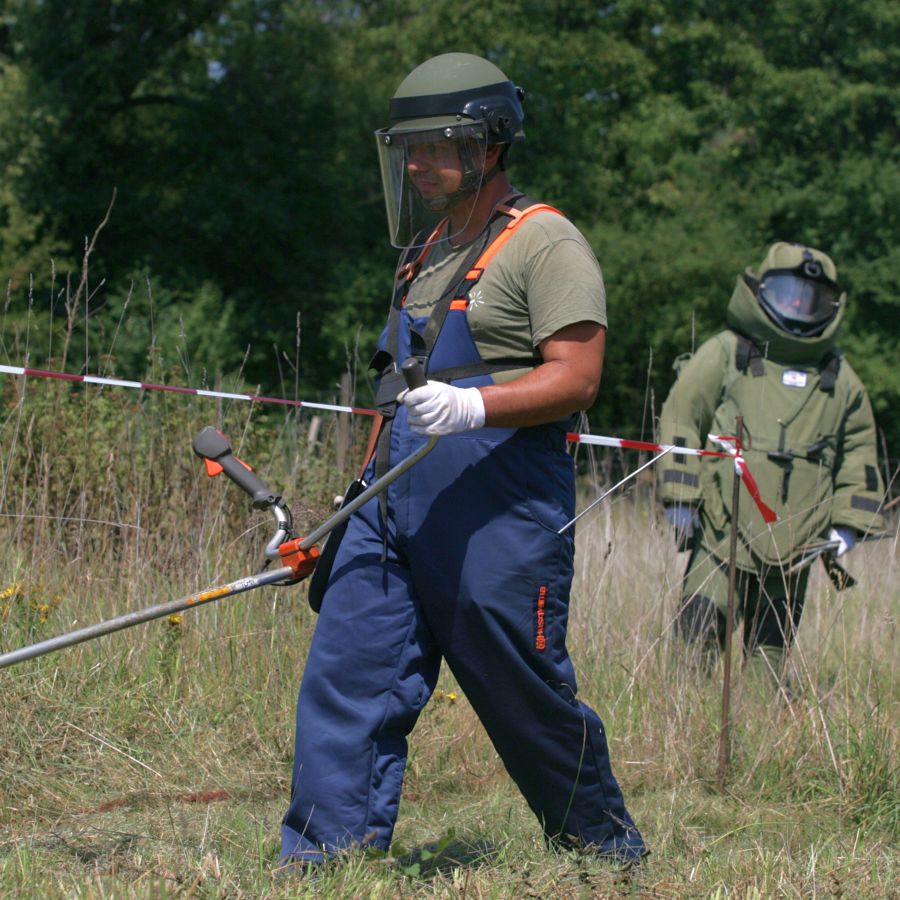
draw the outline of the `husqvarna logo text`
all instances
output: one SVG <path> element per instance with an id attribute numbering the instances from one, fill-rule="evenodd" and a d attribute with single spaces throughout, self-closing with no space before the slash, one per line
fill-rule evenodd
<path id="1" fill-rule="evenodd" d="M 539 590 L 537 601 L 537 616 L 535 642 L 535 648 L 541 652 L 546 648 L 545 625 L 545 607 L 547 591 L 547 586 L 541 586 Z"/>

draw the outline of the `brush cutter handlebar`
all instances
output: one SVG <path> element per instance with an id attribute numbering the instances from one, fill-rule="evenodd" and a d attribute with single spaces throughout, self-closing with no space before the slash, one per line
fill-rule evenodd
<path id="1" fill-rule="evenodd" d="M 234 456 L 228 439 L 219 431 L 212 426 L 205 426 L 194 440 L 192 445 L 195 453 L 204 460 L 208 475 L 214 477 L 222 472 L 239 487 L 251 496 L 253 508 L 262 510 L 276 507 L 283 510 L 287 509 L 280 495 L 267 486 L 252 470 L 248 464 Z M 427 381 L 422 361 L 416 357 L 408 357 L 401 365 L 401 372 L 409 390 L 426 385 Z M 273 552 L 267 556 L 277 556 Z"/>
<path id="2" fill-rule="evenodd" d="M 280 567 L 218 586 L 175 600 L 133 612 L 0 655 L 0 669 L 152 620 L 264 586 L 293 584 L 311 574 L 319 557 L 319 551 L 315 545 L 371 497 L 379 493 L 432 449 L 438 439 L 434 437 L 365 490 L 353 503 L 349 504 L 303 539 L 293 537 L 290 509 L 279 495 L 262 482 L 246 464 L 234 457 L 228 439 L 209 425 L 201 431 L 193 443 L 194 452 L 204 459 L 208 473 L 213 476 L 223 472 L 252 497 L 254 509 L 271 509 L 278 526 L 266 549 L 266 558 L 282 562 Z M 419 359 L 406 360 L 401 368 L 410 389 L 425 383 L 424 370 Z"/>
<path id="3" fill-rule="evenodd" d="M 416 357 L 408 357 L 401 365 L 401 370 L 409 390 L 413 390 L 426 385 L 427 381 L 422 361 Z"/>
<path id="4" fill-rule="evenodd" d="M 231 445 L 225 436 L 212 426 L 206 426 L 195 438 L 192 445 L 195 453 L 204 459 L 208 474 L 212 477 L 222 472 L 236 484 L 253 498 L 252 506 L 257 509 L 267 509 L 281 502 L 281 496 L 273 491 L 257 476 L 253 472 L 250 466 L 233 455 Z"/>

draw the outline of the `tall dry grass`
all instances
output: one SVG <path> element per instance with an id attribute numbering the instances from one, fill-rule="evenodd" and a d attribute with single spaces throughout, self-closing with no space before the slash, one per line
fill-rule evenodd
<path id="1" fill-rule="evenodd" d="M 263 590 L 111 636 L 0 672 L 4 698 L 0 736 L 0 893 L 39 896 L 606 896 L 624 893 L 652 896 L 890 896 L 897 888 L 898 768 L 896 620 L 900 602 L 896 540 L 862 545 L 847 560 L 860 585 L 840 595 L 815 571 L 797 645 L 798 696 L 790 703 L 756 690 L 735 673 L 733 752 L 725 791 L 717 785 L 721 669 L 706 680 L 686 665 L 670 634 L 683 564 L 644 484 L 613 497 L 580 524 L 570 643 L 584 698 L 600 712 L 609 732 L 613 761 L 631 810 L 654 852 L 643 878 L 625 883 L 593 862 L 545 849 L 536 824 L 501 769 L 472 711 L 447 673 L 414 733 L 394 857 L 354 858 L 298 885 L 274 879 L 278 824 L 289 790 L 294 700 L 315 618 L 305 605 L 304 586 Z M 237 451 L 294 504 L 301 529 L 324 518 L 351 473 L 335 471 L 335 430 L 327 429 L 315 453 L 307 447 L 308 417 L 203 399 L 8 379 L 0 384 L 0 649 L 6 650 L 257 570 L 272 524 L 231 484 L 206 478 L 189 445 L 202 426 L 212 423 L 230 435 Z M 440 854 L 405 858 L 402 851 L 433 840 L 455 845 L 465 837 L 487 862 L 442 869 Z M 585 477 L 585 504 L 606 479 Z"/>

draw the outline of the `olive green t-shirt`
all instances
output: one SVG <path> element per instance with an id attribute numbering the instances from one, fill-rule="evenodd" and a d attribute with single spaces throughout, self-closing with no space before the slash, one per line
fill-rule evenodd
<path id="1" fill-rule="evenodd" d="M 540 343 L 567 326 L 586 320 L 606 326 L 605 289 L 599 264 L 586 240 L 572 223 L 563 216 L 552 212 L 539 212 L 525 220 L 496 254 L 469 295 L 467 321 L 480 356 L 485 361 L 533 357 Z M 406 310 L 414 316 L 427 316 L 461 266 L 473 244 L 454 246 L 443 240 L 431 249 L 412 285 L 406 300 Z M 528 369 L 495 374 L 498 381 L 517 377 Z"/>

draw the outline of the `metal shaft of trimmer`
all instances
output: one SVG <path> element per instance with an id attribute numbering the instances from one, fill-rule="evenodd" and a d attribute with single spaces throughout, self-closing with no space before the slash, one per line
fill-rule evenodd
<path id="1" fill-rule="evenodd" d="M 118 617 L 32 645 L 0 655 L 0 669 L 61 649 L 87 641 L 155 619 L 266 585 L 282 581 L 291 577 L 292 570 L 289 566 L 244 578 L 172 601 L 122 615 Z"/>
<path id="2" fill-rule="evenodd" d="M 268 585 L 294 583 L 298 578 L 298 572 L 292 565 L 286 565 L 273 570 L 246 577 L 175 600 L 125 614 L 78 630 L 0 655 L 0 669 L 158 618 Z M 292 535 L 290 510 L 279 495 L 273 491 L 242 462 L 233 456 L 227 440 L 212 427 L 204 428 L 194 442 L 194 451 L 207 461 L 208 472 L 221 471 L 252 497 L 254 509 L 270 509 L 276 519 L 279 528 L 265 550 L 268 559 L 279 559 L 279 547 Z M 308 551 L 370 499 L 383 491 L 395 480 L 431 451 L 438 439 L 432 436 L 422 447 L 401 461 L 349 503 L 297 544 L 299 551 Z M 402 365 L 401 370 L 410 390 L 426 383 L 423 367 L 417 359 L 411 358 Z"/>

